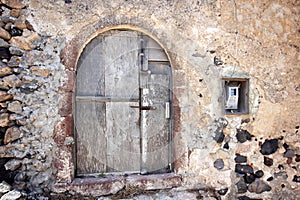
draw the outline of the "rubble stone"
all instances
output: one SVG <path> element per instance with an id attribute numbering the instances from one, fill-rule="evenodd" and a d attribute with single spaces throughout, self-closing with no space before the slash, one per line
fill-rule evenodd
<path id="1" fill-rule="evenodd" d="M 4 181 L 3 180 L 0 184 L 0 194 L 3 194 L 9 192 L 11 190 L 11 186 L 7 183 Z"/>
<path id="2" fill-rule="evenodd" d="M 273 159 L 266 157 L 264 157 L 264 163 L 265 165 L 270 167 L 271 166 L 273 165 Z"/>
<path id="3" fill-rule="evenodd" d="M 278 141 L 277 139 L 273 139 L 269 140 L 267 138 L 263 144 L 262 144 L 260 152 L 264 155 L 269 155 L 274 153 L 274 151 L 275 153 L 278 147 Z"/>
<path id="4" fill-rule="evenodd" d="M 26 21 L 26 16 L 21 16 L 18 18 L 17 19 L 14 23 L 14 26 L 20 30 L 26 29 L 27 28 Z M 18 33 L 18 36 L 20 36 L 23 34 L 19 35 Z"/>
<path id="5" fill-rule="evenodd" d="M 223 196 L 224 195 L 228 192 L 228 188 L 223 188 L 225 189 L 218 190 L 218 193 Z"/>
<path id="6" fill-rule="evenodd" d="M 237 129 L 236 137 L 239 142 L 243 143 L 247 141 L 247 140 L 251 140 L 252 136 L 247 130 Z"/>
<path id="7" fill-rule="evenodd" d="M 223 169 L 224 167 L 224 161 L 221 159 L 217 159 L 214 163 L 214 167 L 219 170 Z"/>
<path id="8" fill-rule="evenodd" d="M 218 128 L 215 132 L 214 140 L 218 143 L 222 143 L 225 137 L 224 133 L 223 132 L 222 128 Z"/>
<path id="9" fill-rule="evenodd" d="M 244 177 L 244 179 L 245 183 L 249 184 L 255 181 L 255 177 L 256 178 L 254 174 L 246 174 Z"/>
<path id="10" fill-rule="evenodd" d="M 284 152 L 284 157 L 291 158 L 295 156 L 294 151 L 290 149 L 287 149 L 285 153 Z"/>
<path id="11" fill-rule="evenodd" d="M 236 164 L 235 167 L 235 172 L 241 174 L 248 174 L 246 173 L 250 174 L 253 174 L 253 169 L 250 165 L 246 164 L 244 165 L 240 164 Z"/>
<path id="12" fill-rule="evenodd" d="M 293 180 L 291 181 L 298 183 L 300 183 L 300 176 L 294 175 Z"/>
<path id="13" fill-rule="evenodd" d="M 12 56 L 8 63 L 6 64 L 10 67 L 17 67 L 23 62 L 23 58 L 18 56 Z"/>
<path id="14" fill-rule="evenodd" d="M 10 32 L 8 32 L 4 29 L 0 27 L 0 38 L 1 38 L 5 40 L 9 40 L 11 37 L 12 36 L 8 33 Z"/>
<path id="15" fill-rule="evenodd" d="M 18 0 L 1 0 L 1 2 L 11 8 L 16 9 L 21 9 L 25 7 L 25 4 L 22 3 Z"/>
<path id="16" fill-rule="evenodd" d="M 9 114 L 7 113 L 3 113 L 1 114 L 0 115 L 0 127 L 7 127 L 9 124 Z"/>
<path id="17" fill-rule="evenodd" d="M 22 107 L 20 102 L 18 101 L 14 101 L 8 104 L 8 108 L 7 109 L 12 112 L 14 113 L 21 114 L 22 112 Z"/>
<path id="18" fill-rule="evenodd" d="M 42 67 L 31 67 L 30 69 L 32 73 L 33 74 L 44 77 L 48 77 L 51 71 L 49 70 L 51 69 L 47 69 Z"/>
<path id="19" fill-rule="evenodd" d="M 13 159 L 13 160 L 8 161 L 5 165 L 5 169 L 7 170 L 14 171 L 21 167 L 22 163 L 22 161 Z"/>
<path id="20" fill-rule="evenodd" d="M 7 100 L 11 100 L 13 97 L 13 95 L 11 94 L 9 94 L 5 92 L 0 92 L 0 102 L 7 101 Z"/>
<path id="21" fill-rule="evenodd" d="M 9 46 L 8 42 L 7 42 L 1 38 L 0 39 L 0 47 L 9 47 Z"/>
<path id="22" fill-rule="evenodd" d="M 0 66 L 0 77 L 1 77 L 12 74 L 12 69 L 9 67 L 4 67 Z"/>
<path id="23" fill-rule="evenodd" d="M 256 178 L 260 178 L 264 176 L 264 172 L 261 170 L 259 170 L 255 172 L 255 176 Z"/>
<path id="24" fill-rule="evenodd" d="M 235 159 L 234 159 L 236 163 L 246 163 L 247 161 L 247 157 L 245 156 L 239 155 L 241 154 L 236 154 L 236 155 Z"/>
<path id="25" fill-rule="evenodd" d="M 20 194 L 22 193 L 16 190 L 13 190 L 3 195 L 0 199 L 1 200 L 15 200 L 19 199 L 22 195 Z"/>
<path id="26" fill-rule="evenodd" d="M 9 50 L 12 55 L 21 56 L 24 54 L 24 50 L 22 50 L 16 47 L 10 47 Z"/>
<path id="27" fill-rule="evenodd" d="M 22 82 L 16 75 L 12 74 L 12 75 L 7 76 L 3 78 L 4 84 L 5 82 L 8 86 L 13 88 L 18 87 L 22 84 Z"/>
<path id="28" fill-rule="evenodd" d="M 14 141 L 18 139 L 22 136 L 21 131 L 16 127 L 12 127 L 8 129 L 7 129 L 4 140 L 4 144 L 7 144 Z"/>
<path id="29" fill-rule="evenodd" d="M 9 42 L 12 46 L 17 47 L 23 50 L 32 50 L 37 47 L 38 41 L 41 40 L 40 36 L 36 33 L 30 33 L 30 35 L 26 37 L 22 36 L 18 36 L 14 37 L 13 38 L 9 40 Z"/>
<path id="30" fill-rule="evenodd" d="M 20 9 L 12 9 L 10 12 L 10 14 L 11 16 L 16 18 L 20 16 Z"/>
<path id="31" fill-rule="evenodd" d="M 256 179 L 255 181 L 248 186 L 248 190 L 251 192 L 258 194 L 262 194 L 260 193 L 271 191 L 272 188 L 266 183 L 263 181 L 259 179 Z"/>
<path id="32" fill-rule="evenodd" d="M 237 188 L 239 194 L 246 193 L 247 191 L 247 185 L 244 181 L 243 179 L 239 179 L 241 180 L 236 184 Z"/>

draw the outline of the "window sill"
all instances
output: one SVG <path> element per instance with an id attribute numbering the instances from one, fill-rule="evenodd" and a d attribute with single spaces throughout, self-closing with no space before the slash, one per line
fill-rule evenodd
<path id="1" fill-rule="evenodd" d="M 181 186 L 182 182 L 180 176 L 173 173 L 169 173 L 167 174 L 140 175 L 120 176 L 112 176 L 100 178 L 93 178 L 89 177 L 85 178 L 76 178 L 70 183 L 57 183 L 53 185 L 52 190 L 55 193 L 63 193 L 67 192 L 73 195 L 92 196 L 94 197 L 99 196 L 115 194 L 124 189 L 130 189 L 135 188 L 141 190 L 147 190 L 168 189 Z"/>

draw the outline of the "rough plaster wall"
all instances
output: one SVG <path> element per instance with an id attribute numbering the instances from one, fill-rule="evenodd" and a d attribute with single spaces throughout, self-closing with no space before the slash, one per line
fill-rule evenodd
<path id="1" fill-rule="evenodd" d="M 267 198 L 278 198 L 282 195 L 299 195 L 299 183 L 292 181 L 294 175 L 300 176 L 299 163 L 293 159 L 292 163 L 287 163 L 287 158 L 283 156 L 285 150 L 282 144 L 287 143 L 295 154 L 300 154 L 300 140 L 298 134 L 300 119 L 299 111 L 300 73 L 299 60 L 300 36 L 299 16 L 300 6 L 298 1 L 224 1 L 218 0 L 160 1 L 106 0 L 100 1 L 80 0 L 67 4 L 62 0 L 52 0 L 46 1 L 28 0 L 28 19 L 38 33 L 54 39 L 61 38 L 67 43 L 80 34 L 87 38 L 100 29 L 109 26 L 121 24 L 135 25 L 150 33 L 158 39 L 171 56 L 173 65 L 174 91 L 177 96 L 181 112 L 181 129 L 185 152 L 182 166 L 178 171 L 184 178 L 187 187 L 194 187 L 200 184 L 208 185 L 220 189 L 228 187 L 230 191 L 226 198 L 234 197 L 238 191 L 235 185 L 240 179 L 236 177 L 234 157 L 236 152 L 245 155 L 256 170 L 261 169 L 265 172 L 264 181 L 279 172 L 278 165 L 283 165 L 288 178 L 284 179 L 278 178 L 272 182 L 268 182 L 272 187 L 273 191 L 262 193 Z M 240 75 L 250 77 L 250 114 L 241 116 L 224 116 L 228 123 L 227 127 L 223 125 L 222 92 L 220 78 L 225 74 L 231 74 L 236 77 Z M 263 157 L 259 152 L 261 144 L 267 139 L 280 138 L 279 148 L 275 154 L 268 156 L 275 160 L 273 166 L 269 167 L 263 163 Z M 239 143 L 236 137 L 236 128 L 247 130 L 255 137 L 250 141 Z M 223 130 L 226 140 L 218 144 L 213 138 L 218 130 Z M 215 159 L 223 159 L 224 167 L 221 171 L 213 167 Z M 51 136 L 50 130 L 44 131 L 40 128 L 35 128 L 35 132 L 44 133 L 47 137 Z M 221 59 L 223 64 L 217 66 L 213 63 L 215 57 Z M 57 118 L 48 120 L 49 124 L 57 122 Z M 42 117 L 36 117 L 36 122 L 43 122 Z M 223 148 L 225 142 L 229 143 L 229 149 Z M 44 112 L 35 108 L 37 115 Z M 282 188 L 279 182 L 284 182 L 286 188 Z M 57 97 L 53 94 L 49 98 L 53 100 Z M 252 197 L 263 197 L 254 193 Z M 65 76 L 61 71 L 57 76 Z M 56 46 L 49 41 L 49 45 Z M 44 171 L 41 176 L 48 173 Z M 44 147 L 40 146 L 42 152 Z M 49 165 L 47 170 L 51 170 Z"/>

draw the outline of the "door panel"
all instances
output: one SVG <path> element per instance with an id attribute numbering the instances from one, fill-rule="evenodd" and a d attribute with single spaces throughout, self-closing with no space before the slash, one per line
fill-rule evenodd
<path id="1" fill-rule="evenodd" d="M 170 135 L 170 81 L 171 73 L 169 64 L 162 48 L 153 40 L 135 31 L 121 31 L 113 30 L 97 37 L 90 42 L 84 50 L 78 62 L 76 87 L 75 122 L 77 149 L 77 174 L 89 174 L 103 172 L 138 172 L 142 169 L 151 172 L 166 172 L 171 161 Z"/>
<path id="2" fill-rule="evenodd" d="M 142 167 L 143 171 L 152 172 L 157 172 L 161 171 L 163 172 L 169 167 L 170 159 L 169 149 L 170 141 L 169 134 L 170 136 L 170 118 L 165 114 L 170 113 L 169 106 L 165 106 L 170 103 L 170 82 L 169 77 L 164 71 L 170 67 L 166 65 L 161 66 L 161 64 L 154 64 L 150 69 L 147 76 L 140 76 L 148 81 L 142 81 L 147 83 L 142 90 L 142 94 L 141 101 L 142 106 L 150 106 L 154 108 L 153 110 L 142 111 L 141 115 L 142 125 L 141 129 L 142 133 Z"/>

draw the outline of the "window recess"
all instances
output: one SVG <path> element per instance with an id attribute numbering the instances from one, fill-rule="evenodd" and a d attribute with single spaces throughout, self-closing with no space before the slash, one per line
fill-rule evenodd
<path id="1" fill-rule="evenodd" d="M 231 115 L 240 114 L 248 114 L 249 112 L 249 79 L 239 78 L 223 78 L 223 88 L 224 106 L 224 110 L 225 114 Z"/>

